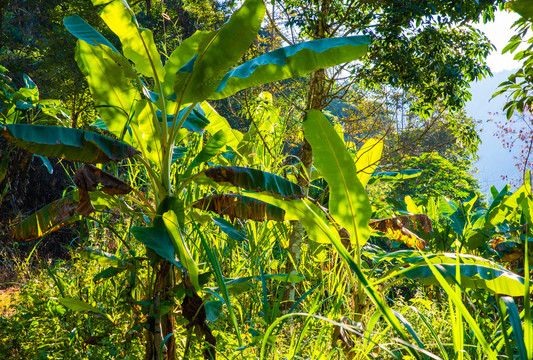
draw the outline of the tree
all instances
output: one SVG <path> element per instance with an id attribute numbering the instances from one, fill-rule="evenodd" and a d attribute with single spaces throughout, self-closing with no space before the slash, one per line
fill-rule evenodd
<path id="1" fill-rule="evenodd" d="M 411 108 L 423 116 L 429 116 L 437 103 L 452 110 L 459 110 L 470 95 L 467 91 L 468 82 L 491 73 L 484 60 L 492 47 L 484 35 L 469 25 L 469 22 L 486 21 L 492 19 L 497 4 L 504 3 L 498 0 L 475 2 L 470 0 L 445 2 L 411 0 L 402 2 L 392 1 L 371 2 L 354 0 L 349 1 L 279 0 L 273 2 L 269 16 L 271 25 L 286 42 L 295 43 L 305 39 L 321 39 L 343 35 L 362 34 L 370 36 L 373 44 L 368 54 L 360 63 L 338 67 L 330 71 L 320 70 L 311 74 L 305 109 L 323 110 L 336 98 L 342 98 L 354 85 L 370 88 L 386 84 L 393 88 L 416 94 L 417 100 Z M 301 169 L 298 183 L 305 188 L 309 188 L 309 180 L 305 175 L 311 173 L 313 154 L 305 135 L 300 153 Z M 300 225 L 294 224 L 289 249 L 294 262 L 298 264 L 303 230 Z M 342 81 L 338 79 L 346 73 L 352 74 L 349 78 Z M 294 271 L 291 261 L 287 265 L 288 271 Z"/>
<path id="2" fill-rule="evenodd" d="M 509 3 L 508 7 L 522 16 L 513 26 L 517 33 L 512 36 L 507 45 L 502 52 L 515 52 L 521 45 L 525 45 L 525 49 L 518 51 L 515 56 L 515 60 L 521 60 L 522 64 L 520 69 L 509 77 L 507 81 L 500 84 L 498 90 L 493 97 L 503 94 L 508 94 L 508 100 L 503 108 L 506 113 L 508 123 L 503 122 L 497 123 L 498 129 L 497 135 L 501 140 L 503 145 L 510 151 L 517 146 L 520 150 L 520 155 L 515 157 L 517 160 L 516 167 L 522 174 L 521 179 L 509 179 L 506 175 L 503 179 L 511 181 L 515 185 L 521 184 L 526 178 L 526 172 L 533 164 L 532 156 L 533 151 L 533 44 L 531 34 L 533 27 L 533 1 L 514 1 Z"/>

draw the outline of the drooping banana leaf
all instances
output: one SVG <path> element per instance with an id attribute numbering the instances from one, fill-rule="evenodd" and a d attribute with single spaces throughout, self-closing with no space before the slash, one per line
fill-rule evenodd
<path id="1" fill-rule="evenodd" d="M 203 101 L 216 90 L 226 73 L 241 57 L 254 41 L 261 26 L 266 9 L 262 0 L 246 0 L 240 9 L 236 11 L 222 28 L 204 37 L 199 45 L 197 54 L 176 73 L 174 88 L 179 103 L 183 104 Z"/>
<path id="2" fill-rule="evenodd" d="M 204 171 L 204 174 L 213 181 L 220 184 L 228 184 L 249 191 L 264 192 L 264 191 L 290 199 L 299 198 L 304 196 L 303 192 L 300 186 L 281 177 L 264 171 L 249 168 L 230 166 L 219 166 Z"/>
<path id="3" fill-rule="evenodd" d="M 285 212 L 280 208 L 252 198 L 236 194 L 214 194 L 198 200 L 191 206 L 206 211 L 211 211 L 223 216 L 227 216 L 232 220 L 236 218 L 248 220 L 261 221 L 269 220 L 278 221 L 288 220 L 285 215 Z"/>
<path id="4" fill-rule="evenodd" d="M 305 135 L 313 150 L 314 164 L 324 177 L 330 188 L 329 211 L 334 220 L 347 230 L 351 236 L 351 242 L 358 248 L 364 245 L 368 239 L 370 234 L 368 226 L 372 211 L 366 191 L 357 177 L 357 169 L 349 153 L 333 127 L 321 112 L 314 110 L 309 110 L 303 123 Z"/>
<path id="5" fill-rule="evenodd" d="M 47 205 L 36 212 L 29 216 L 20 223 L 13 227 L 12 232 L 15 239 L 19 241 L 27 241 L 41 237 L 46 234 L 57 230 L 63 227 L 73 223 L 81 219 L 81 216 L 75 214 L 65 217 L 61 215 L 64 209 L 77 206 L 77 202 L 73 199 L 72 194 L 70 194 Z"/>
<path id="6" fill-rule="evenodd" d="M 146 76 L 156 79 L 163 80 L 165 72 L 162 65 L 160 56 L 153 39 L 153 35 L 150 30 L 140 28 L 136 22 L 135 17 L 131 10 L 125 7 L 122 0 L 114 0 L 104 7 L 100 15 L 107 25 L 120 39 L 124 56 L 133 62 L 137 71 Z"/>
<path id="7" fill-rule="evenodd" d="M 67 18 L 63 19 L 63 22 L 68 31 L 77 38 L 86 42 L 91 45 L 98 46 L 98 44 L 107 46 L 113 50 L 114 52 L 119 53 L 117 49 L 102 35 L 95 29 L 84 20 L 76 14 Z"/>
<path id="8" fill-rule="evenodd" d="M 76 213 L 79 203 L 80 196 L 78 190 L 74 190 L 62 198 L 52 202 L 26 218 L 19 224 L 13 227 L 12 231 L 15 238 L 20 241 L 27 240 L 31 240 L 60 229 L 73 223 L 83 218 Z M 102 211 L 108 208 L 114 208 L 123 213 L 133 214 L 135 210 L 131 208 L 121 199 L 119 199 L 115 196 L 109 195 L 101 191 L 92 191 L 89 193 L 91 205 L 98 211 Z"/>
<path id="9" fill-rule="evenodd" d="M 3 126 L 2 136 L 14 144 L 32 153 L 50 157 L 58 157 L 72 161 L 77 161 L 87 163 L 106 163 L 110 161 L 119 161 L 123 159 L 128 158 L 138 153 L 136 149 L 128 145 L 104 136 L 92 132 L 76 129 L 52 126 L 19 124 L 8 124 Z"/>
<path id="10" fill-rule="evenodd" d="M 225 132 L 221 130 L 214 135 L 207 143 L 201 151 L 196 156 L 183 174 L 183 178 L 186 178 L 190 176 L 193 169 L 217 155 L 226 144 L 226 137 Z"/>
<path id="11" fill-rule="evenodd" d="M 286 47 L 264 54 L 241 65 L 227 73 L 214 93 L 208 97 L 213 100 L 225 98 L 241 90 L 252 87 L 290 78 L 302 76 L 319 69 L 333 66 L 356 60 L 366 54 L 367 49 L 370 39 L 366 36 L 347 37 L 315 40 Z"/>
<path id="12" fill-rule="evenodd" d="M 461 254 L 459 257 L 459 269 L 461 277 L 460 283 L 462 287 L 487 290 L 495 294 L 514 296 L 523 296 L 524 292 L 524 279 L 520 276 L 506 269 L 491 261 L 476 256 Z M 423 257 L 412 257 L 405 260 L 410 264 L 411 268 L 402 274 L 402 276 L 424 284 L 433 285 L 438 285 L 439 283 Z M 456 253 L 446 253 L 442 254 L 429 255 L 428 260 L 437 267 L 439 271 L 446 279 L 450 283 L 455 283 L 456 273 Z"/>

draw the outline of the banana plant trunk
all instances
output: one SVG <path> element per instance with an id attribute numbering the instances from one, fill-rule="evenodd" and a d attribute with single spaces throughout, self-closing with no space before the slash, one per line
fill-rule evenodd
<path id="1" fill-rule="evenodd" d="M 321 69 L 312 73 L 310 77 L 310 86 L 308 94 L 306 110 L 314 109 L 319 111 L 323 110 L 326 96 L 325 90 L 326 82 L 325 70 Z M 303 225 L 298 221 L 291 221 L 292 229 L 289 239 L 289 247 L 288 249 L 290 256 L 286 264 L 286 272 L 289 274 L 295 274 L 299 265 L 301 256 L 300 251 L 302 244 L 304 233 Z M 300 156 L 301 164 L 300 173 L 298 177 L 298 183 L 302 188 L 304 194 L 307 195 L 309 191 L 310 183 L 309 177 L 311 173 L 313 158 L 313 154 L 311 146 L 305 137 L 304 132 L 304 140 Z M 295 301 L 296 285 L 293 283 L 287 283 L 284 299 L 286 304 L 286 309 L 289 309 Z M 327 24 L 323 21 L 319 21 L 314 35 L 314 39 L 322 39 L 326 38 L 326 28 Z M 323 1 L 320 12 L 328 11 L 330 1 Z"/>
<path id="2" fill-rule="evenodd" d="M 148 322 L 149 328 L 147 329 L 146 342 L 145 360 L 172 360 L 176 359 L 176 353 L 174 336 L 169 334 L 174 334 L 174 329 L 175 323 L 172 310 L 161 315 L 162 304 L 164 305 L 174 301 L 169 290 L 173 287 L 174 282 L 174 278 L 171 264 L 167 261 L 164 261 L 154 267 L 154 271 L 157 271 L 155 281 L 153 285 L 152 304 Z"/>
<path id="3" fill-rule="evenodd" d="M 289 251 L 290 257 L 287 261 L 286 266 L 286 270 L 288 274 L 296 274 L 300 261 L 301 256 L 300 251 L 304 234 L 304 229 L 302 224 L 298 221 L 291 221 L 292 229 L 289 240 Z M 321 69 L 311 74 L 311 79 L 307 102 L 307 109 L 313 109 L 321 111 L 324 107 L 324 100 L 326 96 L 324 91 L 326 82 L 325 71 Z M 301 168 L 298 178 L 298 183 L 302 188 L 304 194 L 307 195 L 309 191 L 310 183 L 309 177 L 311 174 L 313 159 L 312 147 L 307 140 L 304 132 L 304 140 L 300 156 Z M 295 301 L 296 285 L 288 282 L 285 294 L 286 305 L 286 309 L 289 309 Z"/>

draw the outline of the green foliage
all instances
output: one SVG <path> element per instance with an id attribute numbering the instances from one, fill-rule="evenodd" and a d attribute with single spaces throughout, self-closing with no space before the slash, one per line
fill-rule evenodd
<path id="1" fill-rule="evenodd" d="M 83 221 L 90 229 L 90 239 L 80 236 L 82 244 L 72 250 L 73 264 L 53 266 L 22 289 L 13 314 L 0 317 L 1 354 L 30 358 L 48 357 L 141 358 L 205 358 L 215 354 L 227 358 L 318 358 L 387 357 L 497 358 L 529 355 L 532 351 L 528 246 L 532 214 L 530 180 L 514 193 L 495 191 L 489 209 L 477 209 L 474 181 L 465 189 L 455 186 L 471 179 L 465 174 L 470 160 L 459 156 L 455 144 L 440 153 L 415 152 L 393 171 L 376 167 L 388 139 L 371 138 L 355 151 L 361 134 L 344 138 L 344 132 L 318 110 L 309 110 L 303 125 L 316 162 L 311 177 L 323 177 L 323 203 L 307 196 L 306 190 L 292 181 L 296 176 L 283 148 L 283 138 L 291 120 L 278 110 L 275 97 L 263 92 L 242 108 L 252 124 L 246 133 L 235 130 L 204 100 L 227 96 L 239 90 L 359 58 L 367 49 L 367 38 L 327 39 L 291 48 L 280 49 L 236 66 L 258 34 L 265 6 L 260 0 L 249 0 L 216 32 L 199 32 L 183 42 L 166 59 L 166 49 L 150 31 L 141 27 L 137 14 L 122 1 L 93 0 L 94 5 L 105 5 L 100 15 L 122 43 L 120 47 L 77 16 L 64 20 L 78 40 L 77 59 L 87 80 L 101 119 L 96 125 L 111 132 L 110 138 L 75 129 L 36 132 L 43 127 L 25 125 L 29 135 L 10 135 L 33 145 L 42 141 L 69 159 L 108 162 L 101 169 L 83 164 L 86 177 L 75 176 L 76 187 L 65 207 L 76 210 L 84 200 L 98 210 Z M 450 15 L 441 19 L 428 15 L 430 4 L 411 3 L 421 13 L 386 3 L 377 5 L 388 25 L 377 26 L 374 34 L 390 39 L 387 57 L 409 44 L 399 35 L 411 25 L 393 25 L 392 20 L 413 20 L 418 29 L 430 31 L 435 24 L 471 19 L 491 9 L 490 3 L 452 9 L 441 3 L 432 3 L 436 12 Z M 391 181 L 388 186 L 405 198 L 393 211 L 405 214 L 406 224 L 399 215 L 382 224 L 393 230 L 426 238 L 429 248 L 391 253 L 376 245 L 377 232 L 368 243 L 372 199 L 376 215 L 383 211 L 364 189 L 386 185 L 384 179 Z M 493 235 L 506 235 L 524 244 L 524 277 L 479 255 L 491 252 Z M 58 225 L 61 201 L 44 209 L 18 228 L 44 234 Z M 285 220 L 299 220 L 306 231 L 296 272 L 288 273 L 286 264 L 294 261 L 286 251 L 291 227 Z M 472 153 L 478 141 L 468 119 L 456 120 L 455 125 L 434 136 L 460 141 Z M 409 308 L 397 299 L 417 291 L 435 294 L 435 303 L 417 297 Z M 445 36 L 451 28 L 435 34 L 439 39 L 476 40 L 475 34 Z M 284 306 L 285 287 L 297 283 L 294 302 Z M 110 191 L 109 182 L 129 181 L 127 193 Z M 346 11 L 344 4 L 323 2 L 322 15 L 333 9 Z M 367 4 L 344 20 L 370 13 L 374 4 Z M 501 295 L 524 296 L 523 315 L 519 313 L 520 302 L 515 303 Z M 76 149 L 65 148 L 61 141 L 77 134 Z M 460 81 L 446 95 L 450 107 L 461 86 Z M 466 59 L 461 66 L 474 76 L 478 69 Z M 201 214 L 192 208 L 229 217 L 230 221 Z M 413 34 L 411 46 L 418 46 L 424 34 Z M 306 36 L 317 30 L 301 23 Z M 85 150 L 93 157 L 74 158 Z M 29 80 L 23 93 L 34 90 Z M 312 18 L 312 8 L 300 9 Z M 415 219 L 427 220 L 419 229 Z M 4 133 L 18 127 L 4 125 Z M 164 4 L 153 5 L 163 12 Z M 409 120 L 418 125 L 419 116 Z M 127 156 L 115 154 L 122 149 Z"/>
<path id="2" fill-rule="evenodd" d="M 401 195 L 420 199 L 432 197 L 445 196 L 454 199 L 465 199 L 479 191 L 479 183 L 470 172 L 468 160 L 453 162 L 443 157 L 434 151 L 430 153 L 424 153 L 419 156 L 407 156 L 402 159 L 399 159 L 391 170 L 412 169 L 421 171 L 420 175 L 413 179 L 408 179 L 392 186 L 391 192 Z"/>

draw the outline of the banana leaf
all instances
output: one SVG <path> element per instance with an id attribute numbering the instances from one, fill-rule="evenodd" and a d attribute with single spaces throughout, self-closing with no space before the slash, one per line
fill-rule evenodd
<path id="1" fill-rule="evenodd" d="M 136 22 L 135 17 L 129 8 L 125 8 L 123 0 L 114 0 L 104 7 L 100 15 L 107 25 L 118 37 L 121 43 L 124 56 L 133 62 L 137 71 L 146 76 L 163 81 L 165 72 L 162 65 L 160 56 L 153 39 L 153 35 L 151 31 L 147 29 L 140 28 Z"/>
<path id="2" fill-rule="evenodd" d="M 171 239 L 165 227 L 163 226 L 157 226 L 153 227 L 132 227 L 131 231 L 137 240 L 153 251 L 162 258 L 179 268 L 183 268 L 182 264 L 176 259 L 175 249 Z"/>
<path id="3" fill-rule="evenodd" d="M 222 218 L 218 217 L 213 217 L 212 219 L 215 224 L 226 234 L 232 239 L 240 242 L 245 241 L 247 240 L 247 236 L 245 232 L 238 229 L 232 224 L 226 220 Z"/>
<path id="4" fill-rule="evenodd" d="M 303 192 L 300 186 L 277 175 L 259 170 L 248 168 L 232 166 L 218 166 L 204 171 L 204 174 L 213 181 L 219 184 L 230 184 L 248 191 L 267 192 L 289 199 L 300 198 L 304 196 Z"/>
<path id="5" fill-rule="evenodd" d="M 305 229 L 310 240 L 319 243 L 331 243 L 333 238 L 340 242 L 340 237 L 334 226 L 331 226 L 325 215 L 323 210 L 306 199 L 285 200 L 276 198 L 271 193 L 247 193 L 247 196 L 280 208 L 284 211 L 284 220 L 297 220 L 301 222 Z"/>
<path id="6" fill-rule="evenodd" d="M 242 141 L 243 135 L 239 130 L 232 129 L 230 125 L 226 119 L 218 114 L 211 106 L 208 102 L 203 102 L 202 107 L 205 111 L 205 116 L 210 120 L 210 124 L 206 126 L 206 130 L 212 135 L 213 135 L 222 129 L 226 134 L 227 142 L 227 146 L 231 147 L 235 151 L 236 151 L 240 142 Z"/>
<path id="7" fill-rule="evenodd" d="M 117 49 L 102 35 L 99 32 L 77 15 L 74 15 L 64 19 L 63 18 L 63 22 L 68 31 L 77 38 L 86 42 L 91 45 L 98 46 L 99 44 L 107 46 L 113 50 L 114 52 L 119 53 Z"/>
<path id="8" fill-rule="evenodd" d="M 357 176 L 363 187 L 366 187 L 374 172 L 377 166 L 382 154 L 383 148 L 383 141 L 374 139 L 368 139 L 358 151 L 356 155 L 355 163 L 357 171 Z"/>
<path id="9" fill-rule="evenodd" d="M 119 138 L 125 138 L 134 143 L 133 137 L 130 133 L 133 128 L 137 128 L 137 117 L 132 117 L 131 114 L 137 103 L 142 100 L 142 95 L 132 82 L 132 77 L 136 75 L 130 64 L 119 65 L 121 59 L 127 61 L 122 55 L 109 51 L 104 48 L 90 45 L 84 41 L 78 41 L 76 48 L 75 58 L 89 85 L 98 113 L 109 131 Z"/>
<path id="10" fill-rule="evenodd" d="M 107 163 L 110 161 L 119 161 L 123 159 L 128 158 L 138 153 L 134 148 L 128 145 L 112 139 L 92 132 L 76 129 L 52 126 L 19 124 L 7 124 L 3 126 L 2 136 L 17 146 L 35 154 L 51 157 L 58 157 L 72 161 L 77 161 L 87 163 Z"/>
<path id="11" fill-rule="evenodd" d="M 351 242 L 358 248 L 364 245 L 370 236 L 369 223 L 372 211 L 366 191 L 357 177 L 357 169 L 349 153 L 333 127 L 321 112 L 314 110 L 309 110 L 303 124 L 305 135 L 313 150 L 314 163 L 330 187 L 329 211 L 334 220 L 347 230 L 351 236 Z"/>
<path id="12" fill-rule="evenodd" d="M 520 276 L 510 271 L 491 261 L 476 256 L 461 254 L 459 260 L 460 283 L 463 288 L 483 289 L 495 294 L 514 296 L 523 296 L 524 292 L 524 279 Z M 400 275 L 427 285 L 438 285 L 439 283 L 423 257 L 414 256 L 405 260 L 410 264 L 410 269 Z M 453 253 L 440 254 L 430 255 L 427 257 L 430 262 L 435 265 L 443 277 L 450 283 L 455 283 L 456 273 L 456 259 L 457 255 Z"/>
<path id="13" fill-rule="evenodd" d="M 241 65 L 227 73 L 214 93 L 208 97 L 212 100 L 226 98 L 241 90 L 252 87 L 290 78 L 302 76 L 322 68 L 325 68 L 356 60 L 366 54 L 367 49 L 370 39 L 366 36 L 347 37 L 315 40 L 285 47 L 262 55 Z"/>
<path id="14" fill-rule="evenodd" d="M 228 70 L 237 62 L 250 46 L 255 39 L 262 23 L 266 9 L 262 0 L 246 0 L 240 9 L 236 11 L 222 28 L 204 37 L 199 45 L 197 54 L 176 73 L 174 84 L 174 91 L 178 98 L 180 104 L 199 102 L 203 101 L 216 90 Z"/>
<path id="15" fill-rule="evenodd" d="M 173 86 L 175 75 L 181 67 L 183 67 L 190 59 L 194 57 L 198 50 L 198 48 L 203 39 L 210 34 L 208 31 L 197 31 L 191 36 L 183 41 L 172 53 L 164 65 L 165 75 L 163 83 L 161 84 L 164 98 L 167 98 L 174 94 Z"/>
<path id="16" fill-rule="evenodd" d="M 260 221 L 270 220 L 279 221 L 288 220 L 285 215 L 285 211 L 280 208 L 252 198 L 236 194 L 214 194 L 200 199 L 191 205 L 194 207 L 206 211 L 212 211 L 219 215 L 227 216 L 232 220 L 236 218 L 249 220 Z"/>
<path id="17" fill-rule="evenodd" d="M 81 216 L 73 214 L 64 218 L 61 214 L 64 209 L 77 206 L 77 202 L 73 198 L 71 194 L 68 195 L 49 204 L 34 213 L 12 228 L 12 233 L 15 239 L 19 241 L 26 241 L 38 238 L 44 235 L 57 230 L 63 227 L 73 223 L 81 219 Z"/>
<path id="18" fill-rule="evenodd" d="M 209 125 L 210 121 L 205 117 L 205 113 L 200 105 L 196 105 L 196 106 L 189 114 L 183 123 L 182 128 L 201 134 L 208 125 Z M 178 116 L 177 123 L 179 123 L 182 118 L 188 110 L 188 108 L 184 108 L 178 112 Z M 169 127 L 171 127 L 174 119 L 174 115 L 167 115 L 167 123 Z M 156 114 L 159 121 L 163 120 L 162 119 L 162 114 L 160 110 L 157 110 Z"/>
<path id="19" fill-rule="evenodd" d="M 198 278 L 199 270 L 197 265 L 191 255 L 181 233 L 178 217 L 172 209 L 163 214 L 162 218 L 166 229 L 174 247 L 175 252 L 178 256 L 180 262 L 186 269 L 191 282 L 197 292 L 201 290 Z"/>

